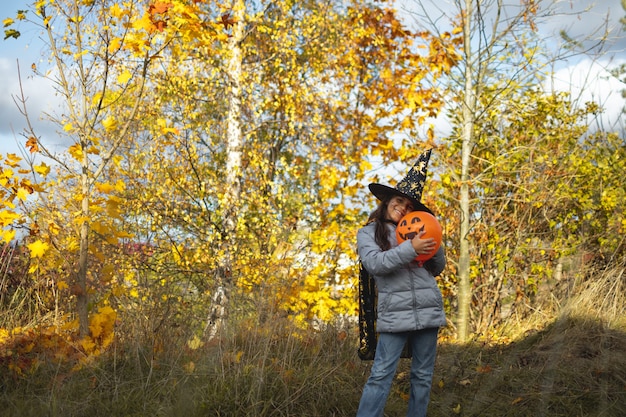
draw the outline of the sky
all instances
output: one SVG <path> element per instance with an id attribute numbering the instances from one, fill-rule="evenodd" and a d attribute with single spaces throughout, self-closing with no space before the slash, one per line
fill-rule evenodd
<path id="1" fill-rule="evenodd" d="M 593 100 L 601 105 L 606 111 L 599 120 L 604 130 L 622 130 L 626 129 L 622 111 L 626 105 L 626 101 L 621 94 L 626 85 L 611 75 L 608 70 L 626 63 L 626 32 L 623 31 L 620 19 L 626 16 L 626 12 L 621 5 L 621 0 L 542 0 L 540 13 L 550 14 L 549 18 L 538 21 L 538 33 L 545 42 L 546 47 L 554 51 L 563 49 L 563 43 L 560 32 L 565 31 L 570 38 L 583 42 L 588 47 L 595 43 L 607 29 L 609 33 L 609 39 L 604 45 L 603 50 L 592 58 L 579 56 L 557 62 L 553 76 L 544 87 L 545 90 L 567 91 L 580 104 Z M 449 30 L 448 16 L 453 16 L 454 3 L 461 0 L 396 0 L 399 9 L 407 11 L 407 24 L 431 30 L 433 26 L 424 18 L 425 14 L 435 23 L 440 31 Z M 449 135 L 450 126 L 440 117 L 435 123 L 437 136 Z M 504 5 L 519 6 L 521 0 L 503 0 Z M 488 12 L 485 19 L 487 27 L 493 22 Z M 494 3 L 494 0 L 484 0 L 483 3 Z M 507 18 L 504 12 L 502 18 Z M 485 10 L 491 10 L 483 6 Z M 423 8 L 415 5 L 420 4 Z"/>
<path id="2" fill-rule="evenodd" d="M 17 40 L 12 38 L 4 40 L 4 29 L 0 41 L 0 153 L 4 154 L 8 152 L 19 153 L 20 149 L 17 145 L 18 141 L 23 144 L 25 140 L 20 134 L 26 126 L 26 120 L 17 108 L 16 100 L 20 93 L 20 84 L 18 74 L 18 62 L 24 94 L 27 100 L 27 108 L 36 131 L 45 136 L 57 136 L 54 127 L 42 117 L 42 112 L 54 112 L 57 101 L 51 82 L 32 75 L 31 65 L 35 63 L 40 67 L 46 67 L 47 60 L 41 39 L 42 33 L 29 25 L 20 22 L 15 28 L 21 32 L 21 36 Z M 2 0 L 0 19 L 2 21 L 9 17 L 15 19 L 17 10 L 27 10 L 28 0 Z"/>
<path id="3" fill-rule="evenodd" d="M 595 99 L 608 110 L 605 119 L 606 128 L 620 120 L 621 110 L 626 103 L 619 93 L 626 86 L 608 75 L 606 69 L 626 62 L 626 37 L 620 28 L 619 19 L 626 15 L 620 4 L 620 0 L 556 0 L 556 5 L 560 13 L 549 19 L 548 23 L 539 27 L 539 31 L 548 38 L 557 40 L 560 29 L 566 29 L 570 36 L 579 39 L 594 35 L 589 30 L 600 26 L 608 16 L 608 26 L 612 33 L 612 39 L 604 55 L 598 61 L 582 60 L 563 62 L 555 76 L 555 88 L 570 91 L 575 95 L 584 94 L 583 99 Z M 48 139 L 48 143 L 56 143 L 56 128 L 46 121 L 43 112 L 56 113 L 60 110 L 51 82 L 32 76 L 31 66 L 34 62 L 40 68 L 47 67 L 47 59 L 42 39 L 43 33 L 27 24 L 22 23 L 15 27 L 22 33 L 19 39 L 0 40 L 0 153 L 19 152 L 18 142 L 25 142 L 20 135 L 26 125 L 25 118 L 20 113 L 15 103 L 15 99 L 20 93 L 17 66 L 19 61 L 22 84 L 32 122 L 38 134 Z M 27 9 L 28 0 L 2 0 L 0 20 L 14 16 L 17 9 Z M 398 9 L 415 7 L 416 0 L 399 0 Z M 435 0 L 433 4 L 444 9 L 454 0 Z M 585 88 L 583 93 L 579 90 L 581 85 L 592 85 Z M 582 10 L 589 10 L 583 15 L 578 14 Z M 507 0 L 513 3 L 521 0 Z"/>

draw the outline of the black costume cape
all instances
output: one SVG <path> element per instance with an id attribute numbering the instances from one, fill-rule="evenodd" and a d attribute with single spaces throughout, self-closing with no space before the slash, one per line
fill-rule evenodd
<path id="1" fill-rule="evenodd" d="M 377 290 L 375 280 L 363 266 L 359 261 L 359 342 L 358 355 L 361 360 L 373 360 L 375 355 L 377 340 L 376 326 L 377 314 Z M 406 358 L 411 358 L 411 350 L 408 342 L 404 348 L 401 357 Z"/>
<path id="2" fill-rule="evenodd" d="M 373 360 L 376 348 L 377 338 L 375 327 L 377 315 L 377 291 L 375 282 L 373 278 L 359 261 L 359 329 L 360 343 L 358 351 L 358 355 L 361 360 Z"/>

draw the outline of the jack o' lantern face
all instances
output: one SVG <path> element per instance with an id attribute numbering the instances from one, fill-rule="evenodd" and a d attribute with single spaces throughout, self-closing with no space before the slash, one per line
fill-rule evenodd
<path id="1" fill-rule="evenodd" d="M 417 216 L 413 216 L 408 219 L 406 217 L 401 220 L 397 227 L 398 235 L 404 240 L 411 240 L 420 232 L 425 230 L 425 226 L 421 219 Z"/>
<path id="2" fill-rule="evenodd" d="M 424 261 L 430 259 L 437 251 L 441 245 L 442 235 L 442 231 L 441 226 L 436 218 L 430 213 L 423 211 L 414 211 L 405 215 L 399 222 L 396 228 L 396 237 L 399 244 L 412 239 L 419 233 L 424 232 L 420 239 L 426 239 L 433 238 L 435 241 L 435 246 L 432 252 L 425 254 L 419 254 L 415 259 L 418 261 Z"/>

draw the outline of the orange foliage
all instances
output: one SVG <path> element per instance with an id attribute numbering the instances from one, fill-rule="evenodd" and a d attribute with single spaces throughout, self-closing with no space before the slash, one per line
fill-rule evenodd
<path id="1" fill-rule="evenodd" d="M 68 365 L 71 369 L 76 370 L 89 363 L 95 358 L 104 353 L 114 340 L 114 326 L 116 319 L 116 312 L 111 307 L 103 307 L 90 318 L 90 327 L 92 334 L 81 339 L 77 337 L 78 321 L 66 321 L 62 326 L 42 326 L 30 329 L 18 328 L 10 330 L 0 328 L 0 369 L 6 369 L 15 377 L 26 377 L 36 369 L 41 363 L 62 363 Z"/>

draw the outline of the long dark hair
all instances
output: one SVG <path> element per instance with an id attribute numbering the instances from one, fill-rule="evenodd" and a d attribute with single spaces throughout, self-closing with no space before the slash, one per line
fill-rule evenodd
<path id="1" fill-rule="evenodd" d="M 370 215 L 366 224 L 375 222 L 375 241 L 383 251 L 391 249 L 391 245 L 389 241 L 388 229 L 387 228 L 386 223 L 396 224 L 394 222 L 386 218 L 387 208 L 391 198 L 389 197 L 385 197 L 381 201 L 378 206 Z M 431 258 L 425 262 L 423 266 L 432 273 L 433 258 Z M 429 209 L 424 207 L 425 211 L 432 213 Z"/>
<path id="2" fill-rule="evenodd" d="M 371 213 L 368 219 L 367 224 L 375 222 L 375 241 L 383 251 L 389 250 L 391 247 L 388 236 L 388 231 L 386 223 L 391 222 L 390 220 L 386 218 L 387 208 L 391 198 L 386 196 L 379 204 L 377 208 Z"/>

